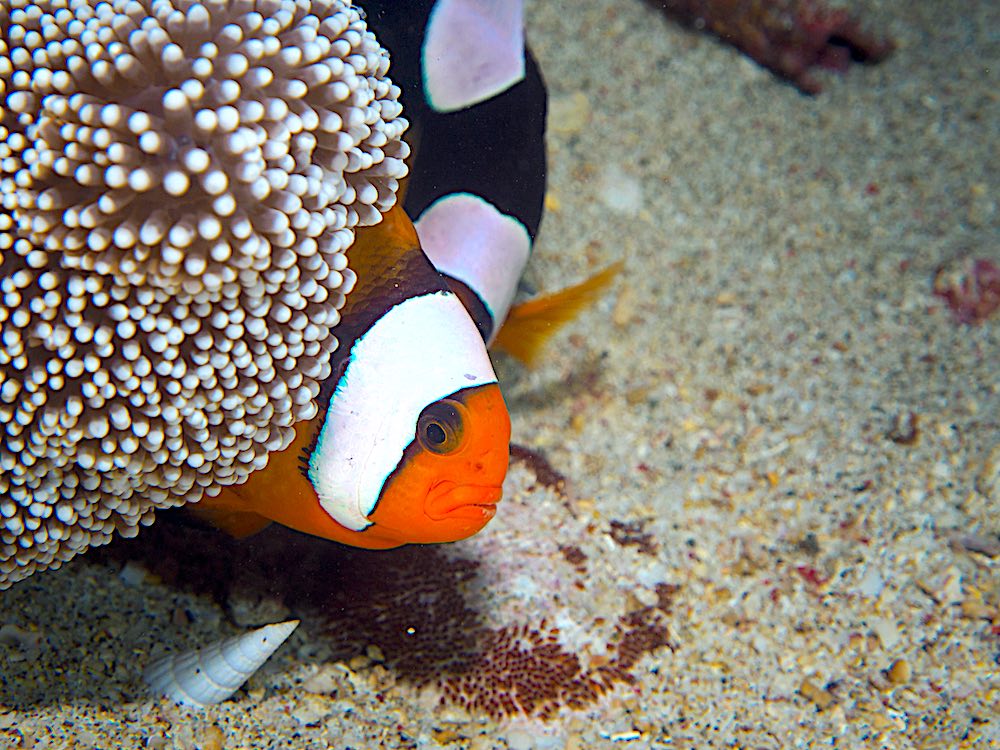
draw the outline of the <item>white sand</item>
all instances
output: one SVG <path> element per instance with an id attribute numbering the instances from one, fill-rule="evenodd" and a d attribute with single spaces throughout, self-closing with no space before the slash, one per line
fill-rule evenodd
<path id="1" fill-rule="evenodd" d="M 438 704 L 368 658 L 338 665 L 315 612 L 248 688 L 215 710 L 193 713 L 145 698 L 137 678 L 150 654 L 230 635 L 241 622 L 298 613 L 259 575 L 230 585 L 228 609 L 207 595 L 135 575 L 129 586 L 113 558 L 90 556 L 0 593 L 0 622 L 39 634 L 39 644 L 0 645 L 0 747 L 301 748 L 345 747 L 570 748 L 1000 747 L 1000 556 L 1000 317 L 974 328 L 958 325 L 930 288 L 938 265 L 968 254 L 999 261 L 1000 4 L 857 2 L 869 27 L 888 31 L 900 47 L 885 64 L 828 77 L 823 95 L 807 99 L 728 47 L 682 30 L 636 0 L 536 0 L 529 8 L 529 37 L 560 113 L 550 140 L 550 208 L 527 279 L 538 290 L 555 290 L 621 258 L 626 266 L 618 287 L 557 340 L 546 363 L 532 373 L 505 359 L 499 363 L 518 442 L 539 449 L 571 480 L 569 503 L 534 483 L 531 471 L 516 465 L 500 515 L 483 533 L 448 552 L 483 563 L 468 595 L 492 626 L 555 621 L 564 645 L 596 660 L 618 616 L 655 600 L 655 583 L 680 585 L 668 620 L 676 652 L 661 648 L 636 666 L 637 682 L 580 711 L 563 710 L 551 721 L 520 717 L 497 722 Z M 652 555 L 612 540 L 610 521 L 641 522 L 656 544 Z M 559 546 L 575 546 L 587 557 L 582 574 L 566 561 Z M 180 545 L 144 552 L 165 559 L 196 553 Z M 911 412 L 918 417 L 915 442 L 899 441 Z"/>

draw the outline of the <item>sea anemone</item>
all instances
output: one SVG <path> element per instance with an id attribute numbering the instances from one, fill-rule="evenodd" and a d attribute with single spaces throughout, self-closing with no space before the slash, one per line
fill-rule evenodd
<path id="1" fill-rule="evenodd" d="M 399 179 L 406 171 L 399 89 L 387 77 L 388 59 L 357 10 L 342 0 L 5 0 L 0 9 L 0 422 L 0 588 L 109 540 L 115 529 L 129 537 L 151 522 L 154 509 L 186 504 L 243 479 L 292 441 L 294 423 L 314 417 L 319 384 L 329 375 L 339 309 L 355 280 L 344 256 L 358 226 L 375 224 L 394 203 Z"/>

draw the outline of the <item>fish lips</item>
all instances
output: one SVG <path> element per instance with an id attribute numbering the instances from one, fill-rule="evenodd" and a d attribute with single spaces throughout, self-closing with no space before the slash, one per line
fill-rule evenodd
<path id="1" fill-rule="evenodd" d="M 425 506 L 425 515 L 434 520 L 443 520 L 463 518 L 480 519 L 484 522 L 488 521 L 496 514 L 496 507 L 502 496 L 502 487 L 498 485 L 484 485 L 460 484 L 450 481 L 444 481 L 436 484 L 428 494 Z"/>

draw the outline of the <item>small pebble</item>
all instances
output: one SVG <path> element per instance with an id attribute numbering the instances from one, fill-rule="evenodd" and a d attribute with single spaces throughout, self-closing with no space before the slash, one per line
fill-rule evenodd
<path id="1" fill-rule="evenodd" d="M 976 477 L 975 484 L 977 491 L 991 501 L 1000 503 L 1000 445 L 996 445 L 984 461 L 981 468 Z"/>
<path id="2" fill-rule="evenodd" d="M 573 134 L 582 131 L 590 121 L 591 111 L 589 100 L 582 92 L 576 91 L 571 94 L 551 98 L 549 102 L 547 124 L 551 132 L 563 134 Z"/>
<path id="3" fill-rule="evenodd" d="M 372 660 L 366 654 L 357 654 L 349 659 L 348 664 L 351 670 L 356 671 L 362 670 L 372 665 Z"/>
<path id="4" fill-rule="evenodd" d="M 807 678 L 804 678 L 799 688 L 799 693 L 817 705 L 818 708 L 822 710 L 827 708 L 834 703 L 835 699 L 833 695 L 825 689 L 816 685 Z"/>
<path id="5" fill-rule="evenodd" d="M 295 721 L 304 726 L 311 726 L 319 724 L 321 720 L 329 714 L 329 702 L 311 695 L 299 697 L 296 703 L 290 714 Z"/>
<path id="6" fill-rule="evenodd" d="M 946 605 L 957 604 L 961 602 L 965 597 L 963 589 L 963 578 L 962 573 L 956 566 L 949 566 L 938 580 L 935 592 L 935 599 L 941 604 Z"/>
<path id="7" fill-rule="evenodd" d="M 873 618 L 869 623 L 872 630 L 879 639 L 883 649 L 890 652 L 899 642 L 900 638 L 898 626 L 895 622 L 882 618 Z"/>
<path id="8" fill-rule="evenodd" d="M 869 566 L 866 570 L 864 575 L 858 585 L 857 592 L 863 596 L 870 598 L 876 598 L 880 596 L 885 586 L 884 580 L 876 568 Z"/>
<path id="9" fill-rule="evenodd" d="M 144 566 L 135 561 L 127 561 L 119 573 L 119 577 L 126 585 L 133 586 L 141 585 L 146 579 L 148 572 Z"/>
<path id="10" fill-rule="evenodd" d="M 636 740 L 641 738 L 641 733 L 636 730 L 626 730 L 628 731 L 617 732 L 610 735 L 609 738 L 611 742 L 624 742 Z"/>
<path id="11" fill-rule="evenodd" d="M 196 740 L 198 750 L 223 750 L 225 743 L 225 736 L 222 730 L 216 725 L 211 725 L 201 732 Z"/>
<path id="12" fill-rule="evenodd" d="M 973 552 L 984 555 L 988 557 L 996 557 L 1000 556 L 1000 537 L 993 535 L 969 534 L 956 533 L 950 537 L 952 544 L 966 551 Z"/>
<path id="13" fill-rule="evenodd" d="M 341 682 L 341 673 L 324 666 L 319 669 L 316 673 L 305 680 L 302 685 L 303 689 L 308 693 L 325 694 L 333 694 L 337 692 Z"/>
<path id="14" fill-rule="evenodd" d="M 960 604 L 962 616 L 971 619 L 990 619 L 995 610 L 978 598 L 972 597 L 968 597 Z"/>
<path id="15" fill-rule="evenodd" d="M 632 322 L 635 316 L 637 301 L 635 293 L 631 285 L 627 283 L 623 283 L 616 299 L 612 312 L 612 320 L 615 325 L 620 328 L 625 328 Z"/>
<path id="16" fill-rule="evenodd" d="M 505 739 L 510 750 L 533 750 L 535 745 L 534 738 L 532 734 L 522 729 L 513 729 L 507 732 Z"/>
<path id="17" fill-rule="evenodd" d="M 890 682 L 896 685 L 902 685 L 909 681 L 912 674 L 910 664 L 904 659 L 897 659 L 891 665 L 887 671 L 887 676 Z"/>
<path id="18" fill-rule="evenodd" d="M 615 166 L 607 167 L 602 177 L 599 187 L 601 202 L 612 212 L 631 217 L 637 216 L 645 203 L 645 198 L 640 180 Z"/>

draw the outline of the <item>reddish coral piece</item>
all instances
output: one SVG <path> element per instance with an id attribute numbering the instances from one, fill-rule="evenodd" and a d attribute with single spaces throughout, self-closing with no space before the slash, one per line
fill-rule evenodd
<path id="1" fill-rule="evenodd" d="M 658 549 L 658 545 L 653 534 L 644 531 L 646 522 L 642 520 L 627 522 L 611 520 L 609 532 L 614 541 L 623 546 L 636 546 L 642 554 L 655 555 Z"/>
<path id="2" fill-rule="evenodd" d="M 514 443 L 510 445 L 510 461 L 524 463 L 535 475 L 536 479 L 540 485 L 552 490 L 561 496 L 565 496 L 567 477 L 554 468 L 545 456 L 540 452 L 519 444 Z"/>
<path id="3" fill-rule="evenodd" d="M 911 446 L 916 444 L 919 437 L 919 415 L 914 412 L 911 411 L 895 415 L 891 426 L 885 436 L 895 443 L 900 445 Z"/>
<path id="4" fill-rule="evenodd" d="M 990 259 L 963 258 L 941 266 L 935 274 L 933 289 L 935 295 L 941 297 L 953 312 L 958 322 L 969 325 L 982 323 L 1000 307 L 1000 267 Z"/>
<path id="5" fill-rule="evenodd" d="M 649 0 L 672 17 L 693 28 L 708 30 L 739 49 L 768 69 L 791 82 L 804 93 L 817 94 L 822 88 L 810 71 L 816 66 L 843 72 L 851 62 L 878 63 L 894 49 L 894 42 L 863 31 L 858 20 L 842 9 L 830 9 L 817 0 Z"/>
<path id="6" fill-rule="evenodd" d="M 665 614 L 670 614 L 672 611 L 673 602 L 680 590 L 680 586 L 675 584 L 661 583 L 657 583 L 654 590 L 657 596 L 657 601 L 656 608 Z"/>
<path id="7" fill-rule="evenodd" d="M 813 586 L 822 586 L 827 582 L 828 578 L 823 578 L 820 574 L 813 566 L 801 565 L 795 568 L 801 577 Z"/>
<path id="8" fill-rule="evenodd" d="M 561 545 L 559 548 L 563 555 L 565 560 L 570 564 L 576 567 L 580 572 L 584 572 L 586 568 L 587 555 L 577 546 L 573 545 Z"/>

